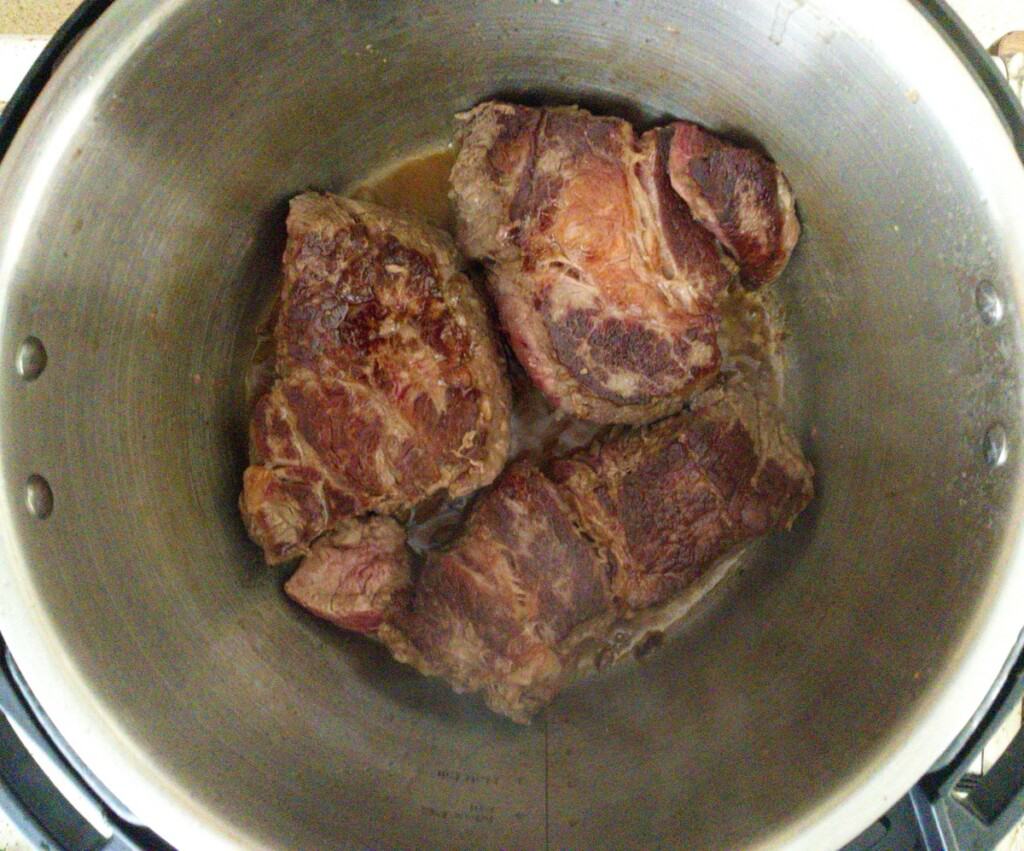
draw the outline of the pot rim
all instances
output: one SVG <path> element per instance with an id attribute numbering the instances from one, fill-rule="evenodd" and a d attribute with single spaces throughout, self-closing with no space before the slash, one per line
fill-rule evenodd
<path id="1" fill-rule="evenodd" d="M 1018 529 L 1007 537 L 994 572 L 1003 575 L 1003 582 L 993 581 L 979 609 L 988 613 L 965 629 L 959 668 L 953 681 L 935 687 L 936 695 L 911 721 L 899 743 L 865 764 L 859 776 L 789 824 L 781 824 L 763 844 L 813 848 L 827 847 L 849 840 L 895 803 L 928 768 L 969 721 L 968 711 L 981 704 L 980 714 L 996 693 L 1006 657 L 1020 652 L 1024 624 L 1017 600 L 1024 599 L 1024 537 Z M 250 839 L 190 795 L 188 790 L 155 771 L 133 745 L 130 737 L 89 694 L 79 672 L 62 660 L 60 640 L 47 626 L 45 611 L 15 611 L 0 604 L 0 614 L 13 652 L 37 697 L 81 757 L 92 766 L 89 755 L 105 754 L 97 773 L 139 817 L 180 847 L 240 847 Z M 1011 140 L 1019 158 L 1024 162 L 1024 108 L 998 73 L 981 44 L 944 0 L 905 0 L 932 25 L 982 89 Z M 0 165 L 31 110 L 69 52 L 115 0 L 84 0 L 46 47 L 0 117 Z M 139 6 L 126 24 L 138 26 L 172 12 L 172 2 L 159 12 Z M 17 543 L 5 528 L 0 544 L 6 559 L 19 560 Z M 1016 487 L 1012 516 L 1024 517 L 1024 487 Z M 0 493 L 0 513 L 9 515 L 16 507 Z M 44 626 L 44 635 L 31 634 Z"/>

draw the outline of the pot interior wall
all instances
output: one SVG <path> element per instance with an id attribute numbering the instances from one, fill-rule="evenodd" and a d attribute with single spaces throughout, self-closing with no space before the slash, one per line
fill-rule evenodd
<path id="1" fill-rule="evenodd" d="M 92 709 L 111 726 L 100 738 L 162 777 L 159 793 L 110 785 L 149 816 L 173 799 L 181 812 L 154 827 L 180 840 L 196 818 L 238 843 L 304 847 L 435 845 L 584 847 L 750 845 L 817 817 L 881 764 L 941 691 L 1010 571 L 1006 507 L 1016 500 L 1017 456 L 995 471 L 985 465 L 982 436 L 997 421 L 1016 439 L 1020 400 L 1015 290 L 1024 280 L 1020 243 L 1022 212 L 998 166 L 1012 160 L 993 138 L 983 97 L 919 13 L 896 2 L 872 24 L 844 3 L 610 2 L 402 3 L 231 0 L 156 4 L 119 0 L 71 54 L 0 170 L 0 281 L 6 289 L 4 363 L 29 333 L 45 342 L 50 363 L 32 384 L 4 372 L 3 459 L 11 521 L 2 611 L 16 654 L 60 656 L 75 695 L 86 682 Z M 518 728 L 390 661 L 382 650 L 317 623 L 284 601 L 281 572 L 265 568 L 237 518 L 236 501 L 246 452 L 241 377 L 278 268 L 287 198 L 308 187 L 339 189 L 392 159 L 449 138 L 452 114 L 494 94 L 540 101 L 579 102 L 648 124 L 668 116 L 694 117 L 717 130 L 760 141 L 783 166 L 796 191 L 807 232 L 777 292 L 788 313 L 788 415 L 818 471 L 819 497 L 792 532 L 753 547 L 744 566 L 661 651 L 573 688 L 530 728 Z M 38 522 L 21 509 L 29 474 L 45 474 L 55 495 L 53 516 Z M 988 327 L 976 311 L 976 286 L 985 279 L 1007 298 L 1003 323 Z M 937 60 L 925 72 L 880 31 L 895 27 L 913 34 Z M 38 672 L 39 688 L 59 722 L 62 710 Z"/>

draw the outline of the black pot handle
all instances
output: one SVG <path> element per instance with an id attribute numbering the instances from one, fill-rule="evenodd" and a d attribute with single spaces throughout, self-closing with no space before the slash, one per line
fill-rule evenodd
<path id="1" fill-rule="evenodd" d="M 1002 119 L 1020 157 L 1024 162 L 1024 105 L 1013 90 L 1005 75 L 1001 73 L 986 50 L 945 0 L 912 0 L 918 8 L 944 36 L 966 66 L 970 68 Z"/>
<path id="2" fill-rule="evenodd" d="M 926 776 L 919 785 L 922 801 L 930 805 L 922 808 L 918 818 L 927 832 L 935 835 L 944 844 L 925 846 L 929 849 L 994 849 L 1010 830 L 1024 818 L 1024 728 L 1020 729 L 993 767 L 980 776 L 968 771 L 993 735 L 1012 714 L 1021 712 L 1021 702 L 1024 697 L 1024 653 L 1019 642 L 1016 659 L 979 729 L 970 737 L 960 756 L 950 765 Z"/>
<path id="3" fill-rule="evenodd" d="M 171 848 L 150 832 L 136 824 L 134 818 L 84 766 L 50 724 L 36 703 L 9 653 L 0 642 L 3 655 L 0 663 L 0 807 L 27 841 L 38 849 L 65 849 L 69 851 L 136 851 Z"/>
<path id="4" fill-rule="evenodd" d="M 1020 730 L 993 767 L 982 776 L 971 773 L 970 769 L 994 734 L 1013 713 L 1019 712 L 1024 692 L 1024 633 L 995 686 L 959 741 L 959 748 L 951 760 L 943 759 L 890 811 L 843 851 L 991 851 L 1024 816 L 1024 727 Z"/>
<path id="5" fill-rule="evenodd" d="M 111 4 L 114 0 L 83 0 L 46 45 L 0 115 L 0 160 L 4 156 L 29 109 L 67 52 L 79 38 Z"/>
<path id="6" fill-rule="evenodd" d="M 38 849 L 67 849 L 73 851 L 124 851 L 128 849 L 171 848 L 148 831 L 131 824 L 132 818 L 111 796 L 104 804 L 95 788 L 82 779 L 82 766 L 52 728 L 47 732 L 40 724 L 41 715 L 0 636 L 0 807 L 26 840 Z M 84 0 L 46 46 L 0 115 L 0 159 L 6 152 L 28 110 L 69 49 L 114 0 Z M 71 804 L 67 796 L 74 798 L 89 815 L 88 819 Z M 45 761 L 49 773 L 39 766 Z"/>

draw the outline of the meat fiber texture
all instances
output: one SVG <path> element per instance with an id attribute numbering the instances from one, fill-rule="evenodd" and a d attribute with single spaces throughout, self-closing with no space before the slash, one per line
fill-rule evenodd
<path id="1" fill-rule="evenodd" d="M 509 444 L 510 391 L 504 361 L 482 298 L 463 271 L 460 257 L 449 235 L 419 221 L 369 203 L 309 192 L 291 201 L 282 288 L 275 329 L 277 381 L 255 404 L 250 425 L 251 466 L 245 471 L 240 506 L 249 532 L 272 564 L 307 554 L 316 537 L 361 514 L 402 512 L 442 489 L 455 499 L 493 481 L 506 463 Z"/>
<path id="2" fill-rule="evenodd" d="M 320 541 L 287 584 L 286 592 L 301 605 L 341 626 L 376 636 L 397 658 L 426 674 L 445 678 L 458 692 L 481 692 L 490 709 L 524 723 L 591 663 L 618 621 L 667 600 L 701 578 L 717 560 L 742 543 L 775 530 L 788 529 L 813 496 L 813 471 L 776 409 L 750 393 L 717 386 L 694 401 L 693 409 L 644 428 L 619 430 L 544 469 L 529 461 L 516 461 L 474 505 L 461 536 L 445 551 L 432 553 L 414 569 L 400 529 L 392 520 L 373 518 Z"/>
<path id="3" fill-rule="evenodd" d="M 720 366 L 718 297 L 738 271 L 750 286 L 763 286 L 783 270 L 800 233 L 792 193 L 778 166 L 760 154 L 731 144 L 693 124 L 678 122 L 637 135 L 630 123 L 573 108 L 534 108 L 489 101 L 458 117 L 458 155 L 450 178 L 457 215 L 457 240 L 464 253 L 488 266 L 488 285 L 513 350 L 529 375 L 553 404 L 581 418 L 602 423 L 648 423 L 679 410 L 689 397 L 712 384 Z"/>

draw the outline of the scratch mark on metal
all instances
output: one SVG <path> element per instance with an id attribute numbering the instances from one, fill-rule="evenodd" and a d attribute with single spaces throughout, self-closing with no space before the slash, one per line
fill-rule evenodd
<path id="1" fill-rule="evenodd" d="M 544 844 L 546 851 L 550 848 L 550 813 L 549 808 L 550 788 L 549 755 L 549 720 L 545 716 L 544 723 L 544 835 Z"/>
<path id="2" fill-rule="evenodd" d="M 805 5 L 806 0 L 779 0 L 776 6 L 769 38 L 775 45 L 782 45 L 789 22 L 793 14 Z"/>

